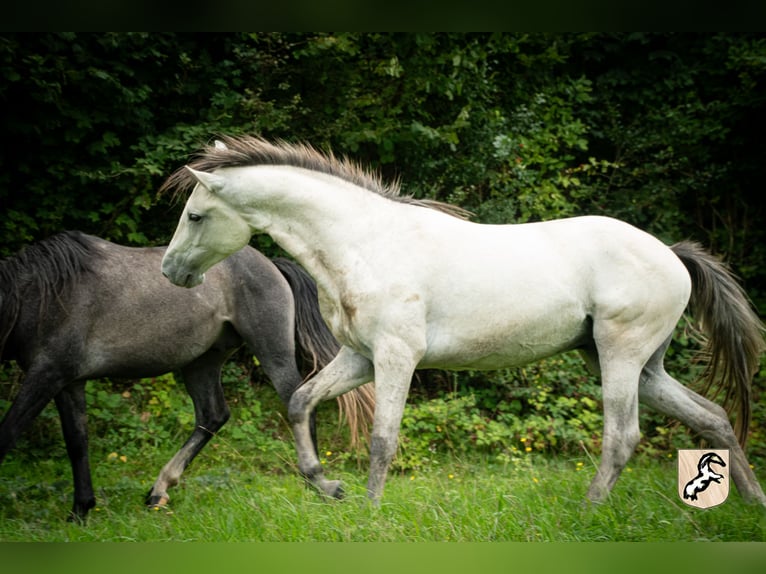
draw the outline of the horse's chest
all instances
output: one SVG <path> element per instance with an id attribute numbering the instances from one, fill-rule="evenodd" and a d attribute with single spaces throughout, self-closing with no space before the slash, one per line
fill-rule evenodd
<path id="1" fill-rule="evenodd" d="M 390 285 L 385 288 L 376 287 L 365 290 L 343 291 L 331 294 L 320 290 L 319 297 L 320 311 L 328 326 L 340 343 L 353 349 L 366 356 L 371 356 L 371 351 L 378 339 L 393 334 L 400 335 L 409 340 L 422 341 L 425 337 L 424 312 L 421 295 L 399 285 Z"/>
<path id="2" fill-rule="evenodd" d="M 360 345 L 354 326 L 355 320 L 359 318 L 360 310 L 356 302 L 351 298 L 347 296 L 331 296 L 321 289 L 319 292 L 319 300 L 320 312 L 332 333 L 341 344 L 357 349 Z"/>

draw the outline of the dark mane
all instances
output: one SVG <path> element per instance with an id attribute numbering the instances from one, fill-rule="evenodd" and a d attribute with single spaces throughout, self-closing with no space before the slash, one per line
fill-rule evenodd
<path id="1" fill-rule="evenodd" d="M 19 315 L 22 306 L 37 305 L 38 314 L 42 316 L 54 301 L 59 301 L 77 283 L 82 273 L 90 271 L 94 253 L 90 237 L 76 231 L 66 231 L 34 244 L 27 246 L 15 255 L 0 261 L 0 356 Z"/>
<path id="2" fill-rule="evenodd" d="M 401 195 L 398 181 L 385 185 L 378 175 L 364 169 L 358 164 L 346 158 L 338 158 L 330 152 L 324 154 L 307 144 L 294 144 L 282 141 L 271 143 L 261 138 L 250 136 L 231 137 L 225 136 L 220 138 L 227 148 L 208 145 L 194 156 L 188 166 L 199 171 L 210 172 L 221 168 L 266 165 L 283 165 L 297 167 L 319 172 L 337 177 L 397 202 L 426 207 L 437 210 L 462 219 L 467 219 L 471 214 L 460 207 L 428 199 L 417 199 L 411 196 Z M 175 196 L 192 190 L 197 181 L 186 168 L 180 168 L 170 175 L 160 188 L 159 193 L 171 192 Z"/>

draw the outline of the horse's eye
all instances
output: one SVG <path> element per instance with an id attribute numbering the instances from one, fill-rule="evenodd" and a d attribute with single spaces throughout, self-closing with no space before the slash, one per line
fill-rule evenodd
<path id="1" fill-rule="evenodd" d="M 194 213 L 189 213 L 188 216 L 189 221 L 196 222 L 200 221 L 202 218 L 202 216 L 198 214 Z"/>

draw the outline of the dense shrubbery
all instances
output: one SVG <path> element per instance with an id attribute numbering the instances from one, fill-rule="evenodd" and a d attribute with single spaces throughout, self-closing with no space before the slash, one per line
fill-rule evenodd
<path id="1" fill-rule="evenodd" d="M 400 177 L 404 192 L 459 203 L 485 222 L 524 222 L 587 213 L 611 214 L 643 227 L 668 242 L 694 237 L 726 257 L 761 310 L 766 304 L 766 234 L 763 196 L 751 193 L 761 185 L 766 109 L 766 37 L 762 34 L 362 34 L 358 33 L 170 34 L 5 34 L 0 37 L 0 127 L 7 143 L 0 150 L 0 255 L 12 254 L 25 244 L 66 228 L 77 228 L 123 243 L 143 245 L 167 242 L 179 211 L 155 194 L 162 180 L 214 134 L 247 132 L 311 143 L 350 156 L 391 178 Z M 434 391 L 417 384 L 405 418 L 400 466 L 424 465 L 433 452 L 467 453 L 477 448 L 504 459 L 535 451 L 598 450 L 600 422 L 599 389 L 577 359 L 569 355 L 526 368 L 495 373 L 461 373 Z M 127 388 L 115 384 L 90 387 L 91 417 L 97 436 L 126 445 L 155 446 L 179 442 L 191 415 L 171 376 Z M 269 435 L 284 438 L 251 400 L 229 432 L 268 449 Z M 685 440 L 676 428 L 643 414 L 644 450 L 659 454 Z M 671 371 L 685 382 L 693 380 L 693 344 L 681 341 L 671 349 Z M 761 375 L 756 380 L 754 421 L 766 418 Z M 755 427 L 751 447 L 756 456 L 766 456 L 766 437 Z M 270 256 L 279 253 L 268 237 L 258 237 L 253 243 Z M 14 385 L 6 381 L 1 399 L 9 399 Z M 6 379 L 17 376 L 6 367 L 0 373 Z"/>

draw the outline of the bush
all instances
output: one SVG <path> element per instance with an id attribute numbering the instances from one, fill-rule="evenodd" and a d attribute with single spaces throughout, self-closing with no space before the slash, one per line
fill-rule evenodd
<path id="1" fill-rule="evenodd" d="M 400 469 L 415 468 L 439 459 L 436 455 L 446 453 L 460 456 L 476 452 L 494 455 L 500 461 L 507 462 L 533 452 L 564 454 L 598 449 L 602 420 L 597 383 L 587 372 L 579 356 L 569 353 L 522 368 L 488 372 L 468 373 L 457 387 L 434 398 L 407 406 L 402 423 L 401 451 L 394 464 Z"/>

